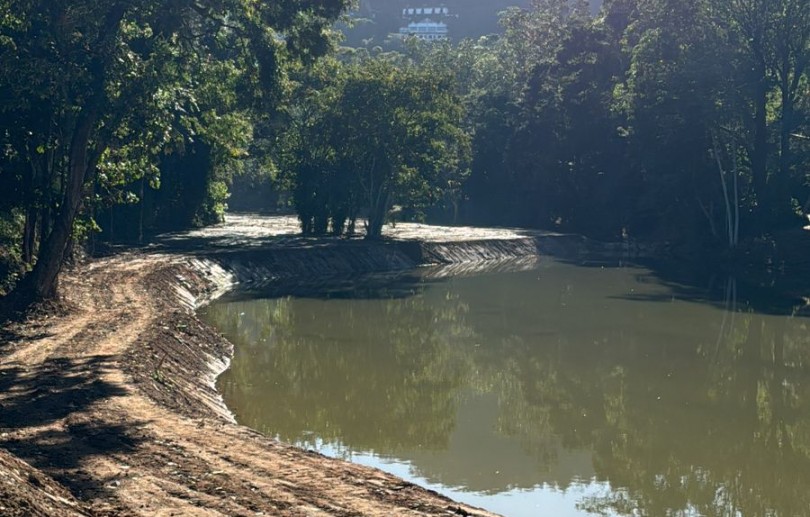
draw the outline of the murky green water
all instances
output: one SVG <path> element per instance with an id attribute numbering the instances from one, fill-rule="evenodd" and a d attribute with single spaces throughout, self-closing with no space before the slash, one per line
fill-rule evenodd
<path id="1" fill-rule="evenodd" d="M 511 516 L 635 515 L 810 516 L 810 336 L 807 318 L 754 311 L 753 304 L 736 293 L 736 283 L 724 279 L 715 283 L 717 296 L 661 282 L 643 269 L 586 268 L 548 261 L 528 271 L 488 274 L 439 280 L 425 272 L 392 278 L 365 279 L 360 289 L 341 282 L 314 283 L 295 296 L 230 298 L 205 309 L 204 316 L 238 345 L 233 367 L 220 380 L 221 391 L 240 422 L 263 432 L 328 454 L 379 467 L 459 499 Z"/>

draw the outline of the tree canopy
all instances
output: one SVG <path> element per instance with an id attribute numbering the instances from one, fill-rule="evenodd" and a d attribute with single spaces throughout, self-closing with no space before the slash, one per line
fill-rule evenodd
<path id="1" fill-rule="evenodd" d="M 404 41 L 398 53 L 378 48 L 340 48 L 334 25 L 349 0 L 249 2 L 243 0 L 60 2 L 6 0 L 0 4 L 0 143 L 0 242 L 0 275 L 11 281 L 33 269 L 18 286 L 35 298 L 54 294 L 59 268 L 74 242 L 93 244 L 96 239 L 141 241 L 145 233 L 220 221 L 231 192 L 251 191 L 237 175 L 275 188 L 258 208 L 279 205 L 297 209 L 305 233 L 351 234 L 362 220 L 370 238 L 377 238 L 392 208 L 402 217 L 471 224 L 524 226 L 577 232 L 604 240 L 632 239 L 665 244 L 683 256 L 729 258 L 751 244 L 803 226 L 810 211 L 810 81 L 810 6 L 803 0 L 609 0 L 595 16 L 586 1 L 533 0 L 530 7 L 501 13 L 502 34 L 452 42 Z"/>
<path id="2" fill-rule="evenodd" d="M 203 180 L 202 198 L 216 205 L 224 196 L 216 170 L 222 162 L 240 155 L 251 132 L 251 120 L 243 115 L 251 109 L 270 113 L 276 107 L 283 85 L 284 63 L 295 59 L 310 61 L 330 48 L 329 26 L 348 4 L 343 0 L 302 0 L 275 2 L 249 2 L 240 0 L 114 1 L 110 2 L 10 0 L 0 4 L 0 63 L 5 71 L 0 82 L 4 153 L 0 169 L 2 181 L 19 194 L 4 201 L 6 208 L 25 211 L 23 259 L 35 264 L 19 290 L 35 298 L 54 295 L 58 274 L 82 207 L 92 210 L 98 197 L 110 196 L 106 203 L 119 203 L 117 187 L 136 180 L 158 181 L 159 157 L 187 152 L 206 154 L 195 166 L 206 164 L 208 178 L 190 178 L 189 183 Z"/>
<path id="3" fill-rule="evenodd" d="M 479 224 L 505 224 L 569 230 L 608 240 L 626 238 L 669 243 L 692 256 L 736 248 L 740 242 L 765 237 L 806 224 L 808 152 L 808 3 L 789 0 L 704 1 L 616 0 L 605 2 L 599 15 L 591 16 L 586 4 L 561 0 L 535 0 L 529 10 L 513 9 L 502 14 L 505 35 L 447 45 L 418 45 L 414 56 L 425 66 L 454 71 L 467 115 L 465 126 L 473 141 L 471 173 L 463 188 L 462 220 Z"/>
<path id="4" fill-rule="evenodd" d="M 293 174 L 294 201 L 305 233 L 325 233 L 330 226 L 333 234 L 352 233 L 358 216 L 365 216 L 367 238 L 378 239 L 389 210 L 395 203 L 417 211 L 459 191 L 467 170 L 469 151 L 468 137 L 462 128 L 462 106 L 455 93 L 452 76 L 384 58 L 369 58 L 346 64 L 334 63 L 317 73 L 334 73 L 319 83 L 320 89 L 301 96 L 303 105 L 295 108 L 297 117 L 287 138 L 286 169 Z"/>

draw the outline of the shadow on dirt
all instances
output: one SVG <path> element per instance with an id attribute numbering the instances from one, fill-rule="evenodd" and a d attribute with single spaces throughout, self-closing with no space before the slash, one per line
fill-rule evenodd
<path id="1" fill-rule="evenodd" d="M 20 328 L 15 328 L 13 324 L 11 323 L 4 326 L 0 326 L 0 353 L 5 348 L 13 343 L 19 342 L 23 340 L 30 341 L 37 341 L 46 339 L 54 336 L 55 335 L 49 332 L 27 333 L 23 333 Z"/>
<path id="2" fill-rule="evenodd" d="M 84 476 L 79 472 L 69 473 L 74 469 L 80 469 L 87 460 L 95 456 L 129 451 L 139 443 L 138 430 L 145 422 L 129 422 L 112 424 L 103 420 L 103 409 L 97 407 L 92 411 L 86 410 L 109 399 L 124 395 L 125 391 L 102 380 L 105 371 L 114 367 L 112 356 L 93 356 L 77 359 L 55 358 L 33 367 L 12 363 L 0 367 L 0 445 L 32 465 L 52 474 L 64 473 L 55 478 L 76 495 L 103 489 L 100 481 Z M 65 424 L 41 429 L 64 419 Z"/>

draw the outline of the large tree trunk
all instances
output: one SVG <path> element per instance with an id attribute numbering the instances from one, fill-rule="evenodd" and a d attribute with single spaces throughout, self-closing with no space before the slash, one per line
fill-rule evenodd
<path id="1" fill-rule="evenodd" d="M 35 252 L 35 245 L 37 217 L 36 203 L 34 189 L 37 179 L 37 170 L 35 166 L 33 157 L 28 157 L 31 164 L 31 169 L 25 184 L 25 202 L 26 206 L 23 232 L 22 247 L 22 254 L 23 260 L 26 265 L 32 264 Z"/>
<path id="2" fill-rule="evenodd" d="M 41 246 L 37 262 L 33 270 L 20 286 L 24 296 L 33 300 L 55 297 L 58 284 L 57 279 L 62 267 L 63 259 L 72 235 L 73 225 L 82 203 L 85 180 L 90 164 L 88 158 L 91 133 L 97 123 L 98 111 L 96 105 L 85 109 L 79 118 L 71 141 L 68 172 L 62 202 L 51 231 Z"/>

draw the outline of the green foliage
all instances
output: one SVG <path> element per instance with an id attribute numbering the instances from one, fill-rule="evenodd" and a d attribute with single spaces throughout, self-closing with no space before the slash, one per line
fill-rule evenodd
<path id="1" fill-rule="evenodd" d="M 464 185 L 460 212 L 465 221 L 565 229 L 605 239 L 631 238 L 671 242 L 689 252 L 736 246 L 740 238 L 752 238 L 801 223 L 795 213 L 810 210 L 807 173 L 810 157 L 805 138 L 810 113 L 807 108 L 810 23 L 808 3 L 789 0 L 743 0 L 682 2 L 671 0 L 615 0 L 606 2 L 600 15 L 592 18 L 584 7 L 561 0 L 536 0 L 530 10 L 510 10 L 503 14 L 504 36 L 450 45 L 410 45 L 407 56 L 423 68 L 452 72 L 467 114 L 464 126 L 472 139 L 471 177 Z"/>
<path id="2" fill-rule="evenodd" d="M 695 250 L 736 244 L 799 224 L 810 210 L 810 80 L 810 4 L 802 0 L 609 0 L 594 18 L 583 1 L 533 0 L 530 9 L 510 9 L 502 14 L 503 35 L 451 43 L 405 42 L 402 54 L 362 48 L 318 60 L 335 49 L 340 37 L 330 26 L 348 4 L 348 0 L 259 2 L 201 0 L 118 2 L 6 0 L 0 7 L 0 217 L 21 222 L 20 256 L 30 266 L 49 256 L 47 270 L 53 271 L 68 245 L 75 220 L 94 221 L 104 239 L 141 240 L 146 232 L 220 221 L 235 177 L 245 174 L 249 185 L 274 185 L 290 191 L 306 233 L 351 233 L 358 218 L 365 219 L 368 237 L 378 238 L 389 210 L 396 204 L 410 217 L 562 229 L 607 239 L 628 238 L 673 242 Z M 273 194 L 267 205 L 285 204 L 285 197 Z"/>
<path id="3" fill-rule="evenodd" d="M 227 207 L 226 202 L 229 196 L 228 185 L 221 181 L 212 181 L 208 186 L 206 200 L 198 213 L 199 220 L 197 222 L 200 226 L 222 221 Z"/>
<path id="4" fill-rule="evenodd" d="M 367 238 L 379 238 L 388 210 L 397 203 L 414 212 L 436 203 L 444 196 L 457 193 L 466 174 L 470 140 L 462 129 L 463 110 L 450 75 L 422 67 L 414 66 L 395 55 L 379 57 L 362 57 L 355 62 L 341 63 L 333 61 L 324 64 L 302 83 L 300 90 L 301 103 L 291 112 L 293 123 L 290 130 L 283 136 L 282 157 L 304 232 L 343 234 L 346 221 L 350 232 L 358 215 L 366 215 Z"/>
<path id="5" fill-rule="evenodd" d="M 0 213 L 0 295 L 6 294 L 16 281 L 25 269 L 21 249 L 22 244 L 21 240 L 23 220 L 19 213 L 13 212 L 9 214 Z"/>
<path id="6" fill-rule="evenodd" d="M 278 2 L 195 0 L 162 1 L 150 0 L 95 2 L 86 1 L 7 0 L 0 5 L 0 93 L 0 183 L 13 187 L 16 197 L 6 190 L 0 203 L 4 215 L 15 209 L 24 211 L 23 252 L 25 262 L 36 263 L 27 289 L 35 296 L 52 296 L 62 258 L 71 241 L 73 223 L 85 219 L 104 221 L 106 236 L 136 233 L 140 239 L 150 218 L 154 228 L 171 226 L 175 221 L 154 222 L 161 216 L 184 215 L 180 224 L 221 219 L 226 193 L 222 192 L 248 151 L 255 121 L 275 114 L 285 87 L 285 68 L 296 62 L 308 63 L 331 48 L 333 40 L 327 28 L 349 4 L 347 0 L 289 0 Z M 166 164 L 183 165 L 183 161 L 207 165 L 195 174 L 177 174 Z M 149 187 L 172 185 L 176 189 L 162 198 Z M 125 231 L 114 232 L 113 220 Z M 206 152 L 204 159 L 190 155 Z M 186 190 L 195 194 L 184 200 Z"/>

